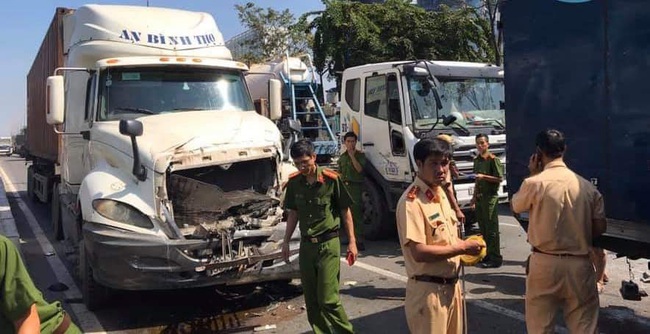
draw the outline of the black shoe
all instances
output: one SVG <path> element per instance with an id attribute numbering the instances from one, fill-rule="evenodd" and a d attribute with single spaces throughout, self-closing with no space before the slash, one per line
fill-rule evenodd
<path id="1" fill-rule="evenodd" d="M 357 242 L 357 250 L 360 251 L 364 251 L 366 250 L 365 245 L 363 242 L 359 242 L 358 244 Z"/>
<path id="2" fill-rule="evenodd" d="M 502 264 L 501 262 L 493 261 L 485 261 L 477 264 L 477 267 L 482 268 L 498 268 L 502 266 Z"/>

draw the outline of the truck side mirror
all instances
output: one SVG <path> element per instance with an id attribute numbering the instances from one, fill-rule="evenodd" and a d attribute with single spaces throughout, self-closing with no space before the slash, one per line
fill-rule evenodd
<path id="1" fill-rule="evenodd" d="M 279 120 L 282 116 L 282 81 L 275 79 L 269 79 L 269 104 L 270 108 L 269 113 L 270 119 L 274 121 Z"/>
<path id="2" fill-rule="evenodd" d="M 64 87 L 64 78 L 60 75 L 55 76 L 51 76 L 47 78 L 47 91 L 49 95 L 49 108 L 46 109 L 46 120 L 48 124 L 53 125 L 58 125 L 64 123 L 64 110 L 65 106 Z"/>
<path id="3" fill-rule="evenodd" d="M 119 128 L 120 134 L 128 136 L 133 137 L 141 136 L 143 133 L 143 126 L 141 122 L 136 120 L 121 120 L 119 124 Z"/>
<path id="4" fill-rule="evenodd" d="M 147 176 L 146 169 L 140 162 L 139 151 L 137 143 L 136 137 L 143 135 L 143 125 L 140 121 L 136 120 L 123 120 L 125 119 L 119 121 L 119 128 L 120 134 L 125 135 L 130 137 L 132 145 L 133 157 L 133 168 L 132 173 L 141 181 L 145 181 Z"/>

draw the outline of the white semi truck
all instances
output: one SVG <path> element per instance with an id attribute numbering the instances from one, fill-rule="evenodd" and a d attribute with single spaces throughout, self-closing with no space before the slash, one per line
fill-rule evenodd
<path id="1" fill-rule="evenodd" d="M 282 260 L 281 249 L 285 226 L 280 202 L 282 185 L 292 168 L 283 155 L 281 133 L 272 121 L 256 112 L 244 79 L 247 65 L 233 61 L 213 17 L 206 13 L 146 7 L 87 5 L 75 10 L 58 8 L 28 77 L 28 142 L 31 165 L 28 172 L 29 195 L 44 202 L 51 201 L 54 235 L 78 246 L 83 297 L 89 309 L 102 307 L 112 289 L 137 290 L 185 288 L 221 284 L 229 285 L 296 278 L 299 273 L 296 260 L 300 237 L 296 233 L 291 243 L 293 261 L 288 265 Z M 281 86 L 278 80 L 268 80 L 271 119 L 280 118 Z"/>
<path id="2" fill-rule="evenodd" d="M 466 213 L 469 221 L 473 222 L 473 212 L 469 210 L 475 182 L 472 177 L 473 160 L 476 155 L 475 136 L 480 133 L 488 135 L 492 152 L 505 163 L 505 148 L 506 144 L 505 127 L 503 70 L 499 67 L 480 63 L 438 61 L 402 61 L 370 64 L 349 68 L 343 72 L 341 95 L 341 134 L 351 130 L 358 135 L 360 148 L 365 152 L 367 158 L 366 175 L 363 194 L 364 228 L 367 239 L 381 238 L 394 229 L 394 213 L 398 199 L 415 177 L 417 169 L 412 153 L 413 145 L 422 138 L 445 134 L 451 135 L 453 141 L 455 162 L 461 174 L 454 182 L 459 204 Z M 499 190 L 500 202 L 508 201 L 505 178 Z"/>

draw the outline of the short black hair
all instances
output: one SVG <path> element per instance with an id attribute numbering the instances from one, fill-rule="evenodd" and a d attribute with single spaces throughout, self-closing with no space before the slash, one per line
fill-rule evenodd
<path id="1" fill-rule="evenodd" d="M 290 156 L 294 159 L 299 158 L 305 156 L 312 156 L 315 152 L 314 146 L 312 142 L 307 139 L 300 139 L 293 144 L 290 149 Z"/>
<path id="2" fill-rule="evenodd" d="M 480 133 L 475 136 L 475 141 L 477 141 L 481 138 L 484 138 L 487 143 L 489 143 L 489 139 L 488 135 L 484 134 L 485 133 Z"/>
<path id="3" fill-rule="evenodd" d="M 356 134 L 354 132 L 350 131 L 351 132 L 347 132 L 344 136 L 343 139 L 344 141 L 348 139 L 346 138 L 352 137 L 356 140 L 358 140 L 358 138 Z"/>
<path id="4" fill-rule="evenodd" d="M 437 138 L 427 138 L 421 140 L 415 144 L 413 151 L 413 155 L 416 162 L 420 160 L 423 164 L 428 157 L 433 156 L 441 156 L 444 158 L 452 159 L 452 149 L 450 144 L 444 140 Z"/>
<path id="5" fill-rule="evenodd" d="M 558 158 L 562 156 L 566 148 L 565 139 L 564 134 L 558 130 L 554 129 L 548 129 L 538 133 L 536 137 L 536 145 L 538 149 L 542 152 L 548 157 L 552 159 Z"/>

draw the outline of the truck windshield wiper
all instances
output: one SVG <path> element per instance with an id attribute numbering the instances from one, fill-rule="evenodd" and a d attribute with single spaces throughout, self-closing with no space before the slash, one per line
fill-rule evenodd
<path id="1" fill-rule="evenodd" d="M 176 111 L 196 111 L 209 110 L 205 108 L 191 107 L 184 108 L 186 107 L 182 108 L 175 108 L 171 110 Z"/>
<path id="2" fill-rule="evenodd" d="M 140 113 L 152 115 L 156 115 L 157 113 L 151 110 L 143 108 L 125 107 L 116 107 L 118 108 L 114 108 L 114 110 L 118 110 L 125 111 Z"/>
<path id="3" fill-rule="evenodd" d="M 467 122 L 471 124 L 478 123 L 487 122 L 491 122 L 495 123 L 502 128 L 505 129 L 505 125 L 500 121 L 497 119 L 489 118 L 485 118 L 485 119 L 470 121 Z"/>

